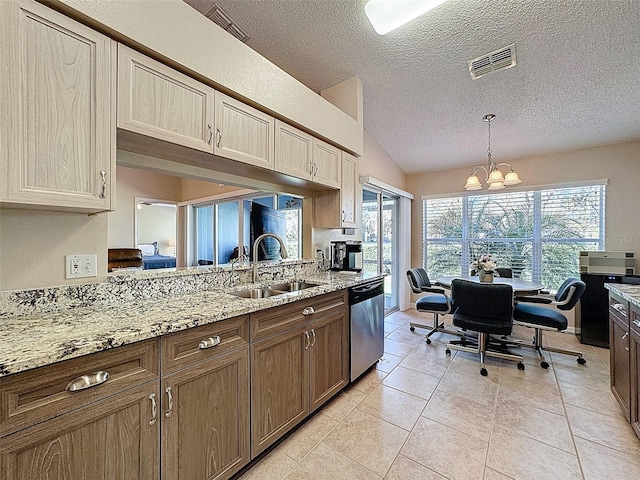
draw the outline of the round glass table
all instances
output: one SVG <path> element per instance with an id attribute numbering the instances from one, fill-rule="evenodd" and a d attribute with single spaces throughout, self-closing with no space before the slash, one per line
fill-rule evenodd
<path id="1" fill-rule="evenodd" d="M 520 296 L 538 294 L 543 287 L 543 285 L 532 282 L 516 278 L 512 278 L 494 277 L 493 284 L 507 284 L 512 286 L 515 295 Z M 478 276 L 466 276 L 460 275 L 458 276 L 444 276 L 437 278 L 436 282 L 446 288 L 450 288 L 453 279 L 460 279 L 470 281 L 477 283 L 481 283 Z"/>

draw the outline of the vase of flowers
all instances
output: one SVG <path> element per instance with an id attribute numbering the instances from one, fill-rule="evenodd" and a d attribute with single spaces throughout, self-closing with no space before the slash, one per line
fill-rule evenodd
<path id="1" fill-rule="evenodd" d="M 470 268 L 476 272 L 479 277 L 480 282 L 493 283 L 496 264 L 492 259 L 491 254 L 485 254 L 477 260 L 471 264 Z"/>

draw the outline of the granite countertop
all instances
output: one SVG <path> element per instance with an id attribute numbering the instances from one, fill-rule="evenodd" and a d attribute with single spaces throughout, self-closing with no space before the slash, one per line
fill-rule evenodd
<path id="1" fill-rule="evenodd" d="M 333 273 L 326 272 L 295 279 L 319 285 L 304 290 L 262 299 L 247 299 L 232 295 L 227 292 L 268 284 L 247 284 L 225 289 L 219 288 L 156 299 L 70 309 L 61 312 L 4 319 L 0 324 L 0 377 L 9 375 L 68 359 L 226 319 L 285 304 L 354 286 L 384 276 L 364 273 L 356 274 Z"/>
<path id="2" fill-rule="evenodd" d="M 640 285 L 611 283 L 605 283 L 605 288 L 612 292 L 621 296 L 635 306 L 640 307 Z"/>

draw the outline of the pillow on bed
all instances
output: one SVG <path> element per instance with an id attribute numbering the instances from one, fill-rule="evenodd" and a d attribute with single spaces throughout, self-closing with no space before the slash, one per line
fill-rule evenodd
<path id="1" fill-rule="evenodd" d="M 152 256 L 157 254 L 157 242 L 155 242 L 151 244 L 138 244 L 137 248 L 141 250 L 143 256 Z"/>

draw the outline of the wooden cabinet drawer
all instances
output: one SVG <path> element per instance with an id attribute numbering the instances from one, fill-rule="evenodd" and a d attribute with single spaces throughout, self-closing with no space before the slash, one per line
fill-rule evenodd
<path id="1" fill-rule="evenodd" d="M 640 335 L 640 307 L 634 305 L 630 305 L 630 316 L 629 323 L 630 329 Z"/>
<path id="2" fill-rule="evenodd" d="M 158 378 L 159 368 L 157 347 L 158 343 L 155 339 L 120 347 L 42 367 L 0 379 L 0 437 L 68 412 L 133 387 Z M 109 378 L 103 383 L 83 390 L 67 391 L 68 383 L 83 375 L 92 374 L 99 371 L 109 372 Z"/>
<path id="3" fill-rule="evenodd" d="M 629 325 L 629 303 L 621 297 L 611 292 L 610 291 L 609 298 L 609 311 L 610 315 L 616 318 L 624 324 Z"/>
<path id="4" fill-rule="evenodd" d="M 308 322 L 335 312 L 338 309 L 347 308 L 347 290 L 340 291 L 318 296 L 292 303 L 288 305 L 273 308 L 251 314 L 251 342 L 255 341 L 297 326 L 302 322 Z"/>
<path id="5" fill-rule="evenodd" d="M 194 364 L 240 347 L 248 345 L 249 340 L 248 323 L 248 316 L 242 316 L 221 321 L 162 337 L 161 359 L 162 363 L 162 375 L 174 372 L 189 365 Z"/>

